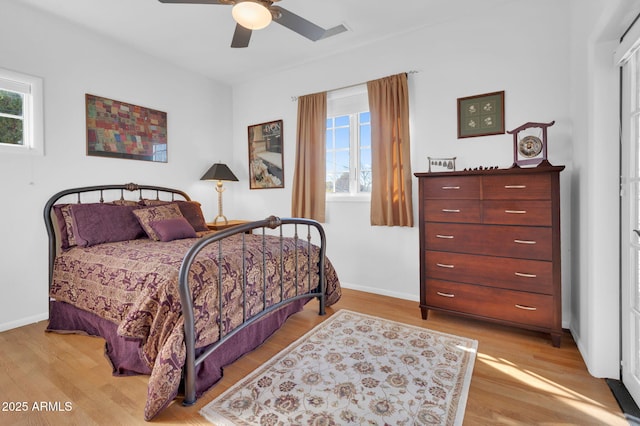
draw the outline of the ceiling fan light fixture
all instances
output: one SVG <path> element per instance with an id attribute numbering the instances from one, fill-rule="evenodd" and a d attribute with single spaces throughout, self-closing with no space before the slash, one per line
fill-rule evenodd
<path id="1" fill-rule="evenodd" d="M 232 16 L 237 23 L 246 28 L 252 30 L 257 30 L 265 28 L 272 20 L 272 15 L 268 8 L 259 2 L 251 1 L 242 1 L 235 4 L 232 9 Z"/>

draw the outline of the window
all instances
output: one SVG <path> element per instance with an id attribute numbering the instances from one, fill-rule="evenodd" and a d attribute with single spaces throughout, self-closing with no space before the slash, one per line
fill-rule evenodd
<path id="1" fill-rule="evenodd" d="M 43 153 L 43 122 L 42 79 L 35 77 L 0 69 L 0 153 L 14 152 Z"/>
<path id="2" fill-rule="evenodd" d="M 357 87 L 330 92 L 327 99 L 326 148 L 326 190 L 328 194 L 347 195 L 370 194 L 371 190 L 371 129 L 366 86 L 357 86 Z"/>

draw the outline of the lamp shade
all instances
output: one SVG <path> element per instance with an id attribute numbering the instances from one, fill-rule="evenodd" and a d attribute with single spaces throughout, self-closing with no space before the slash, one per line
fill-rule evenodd
<path id="1" fill-rule="evenodd" d="M 232 9 L 232 16 L 237 23 L 246 28 L 252 30 L 257 30 L 267 27 L 272 20 L 272 15 L 268 8 L 261 3 L 256 1 L 247 0 L 245 1 L 241 1 L 235 4 Z"/>
<path id="2" fill-rule="evenodd" d="M 238 181 L 238 179 L 228 167 L 226 164 L 220 163 L 214 163 L 209 169 L 201 178 L 200 180 L 207 180 L 230 181 Z"/>

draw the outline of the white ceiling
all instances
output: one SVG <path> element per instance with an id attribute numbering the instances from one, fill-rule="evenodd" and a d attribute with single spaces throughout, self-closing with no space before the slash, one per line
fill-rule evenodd
<path id="1" fill-rule="evenodd" d="M 274 22 L 263 30 L 254 31 L 248 48 L 235 49 L 229 48 L 235 27 L 229 5 L 164 4 L 156 0 L 16 0 L 48 13 L 56 15 L 155 56 L 229 84 L 239 83 L 259 74 L 267 74 L 326 57 L 340 51 L 348 50 L 402 33 L 445 22 L 453 21 L 462 15 L 471 16 L 481 10 L 497 7 L 516 0 L 403 0 L 399 2 L 388 0 L 280 0 L 278 5 L 327 29 L 343 23 L 350 31 L 322 40 L 313 42 Z"/>

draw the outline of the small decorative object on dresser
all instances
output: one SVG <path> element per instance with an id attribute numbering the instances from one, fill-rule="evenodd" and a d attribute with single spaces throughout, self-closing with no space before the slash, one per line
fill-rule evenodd
<path id="1" fill-rule="evenodd" d="M 528 122 L 512 130 L 506 132 L 513 135 L 513 140 L 514 162 L 512 167 L 533 166 L 544 167 L 551 166 L 547 159 L 547 128 L 553 125 L 555 121 L 548 123 Z"/>
<path id="2" fill-rule="evenodd" d="M 428 172 L 438 172 L 451 171 L 455 171 L 455 161 L 457 157 L 444 157 L 442 158 L 428 157 Z"/>
<path id="3" fill-rule="evenodd" d="M 414 173 L 419 178 L 420 216 L 420 306 L 423 319 L 427 319 L 429 309 L 436 310 L 538 331 L 549 333 L 554 346 L 560 347 L 562 333 L 561 322 L 560 204 L 559 174 L 565 166 L 458 171 L 444 174 Z"/>

